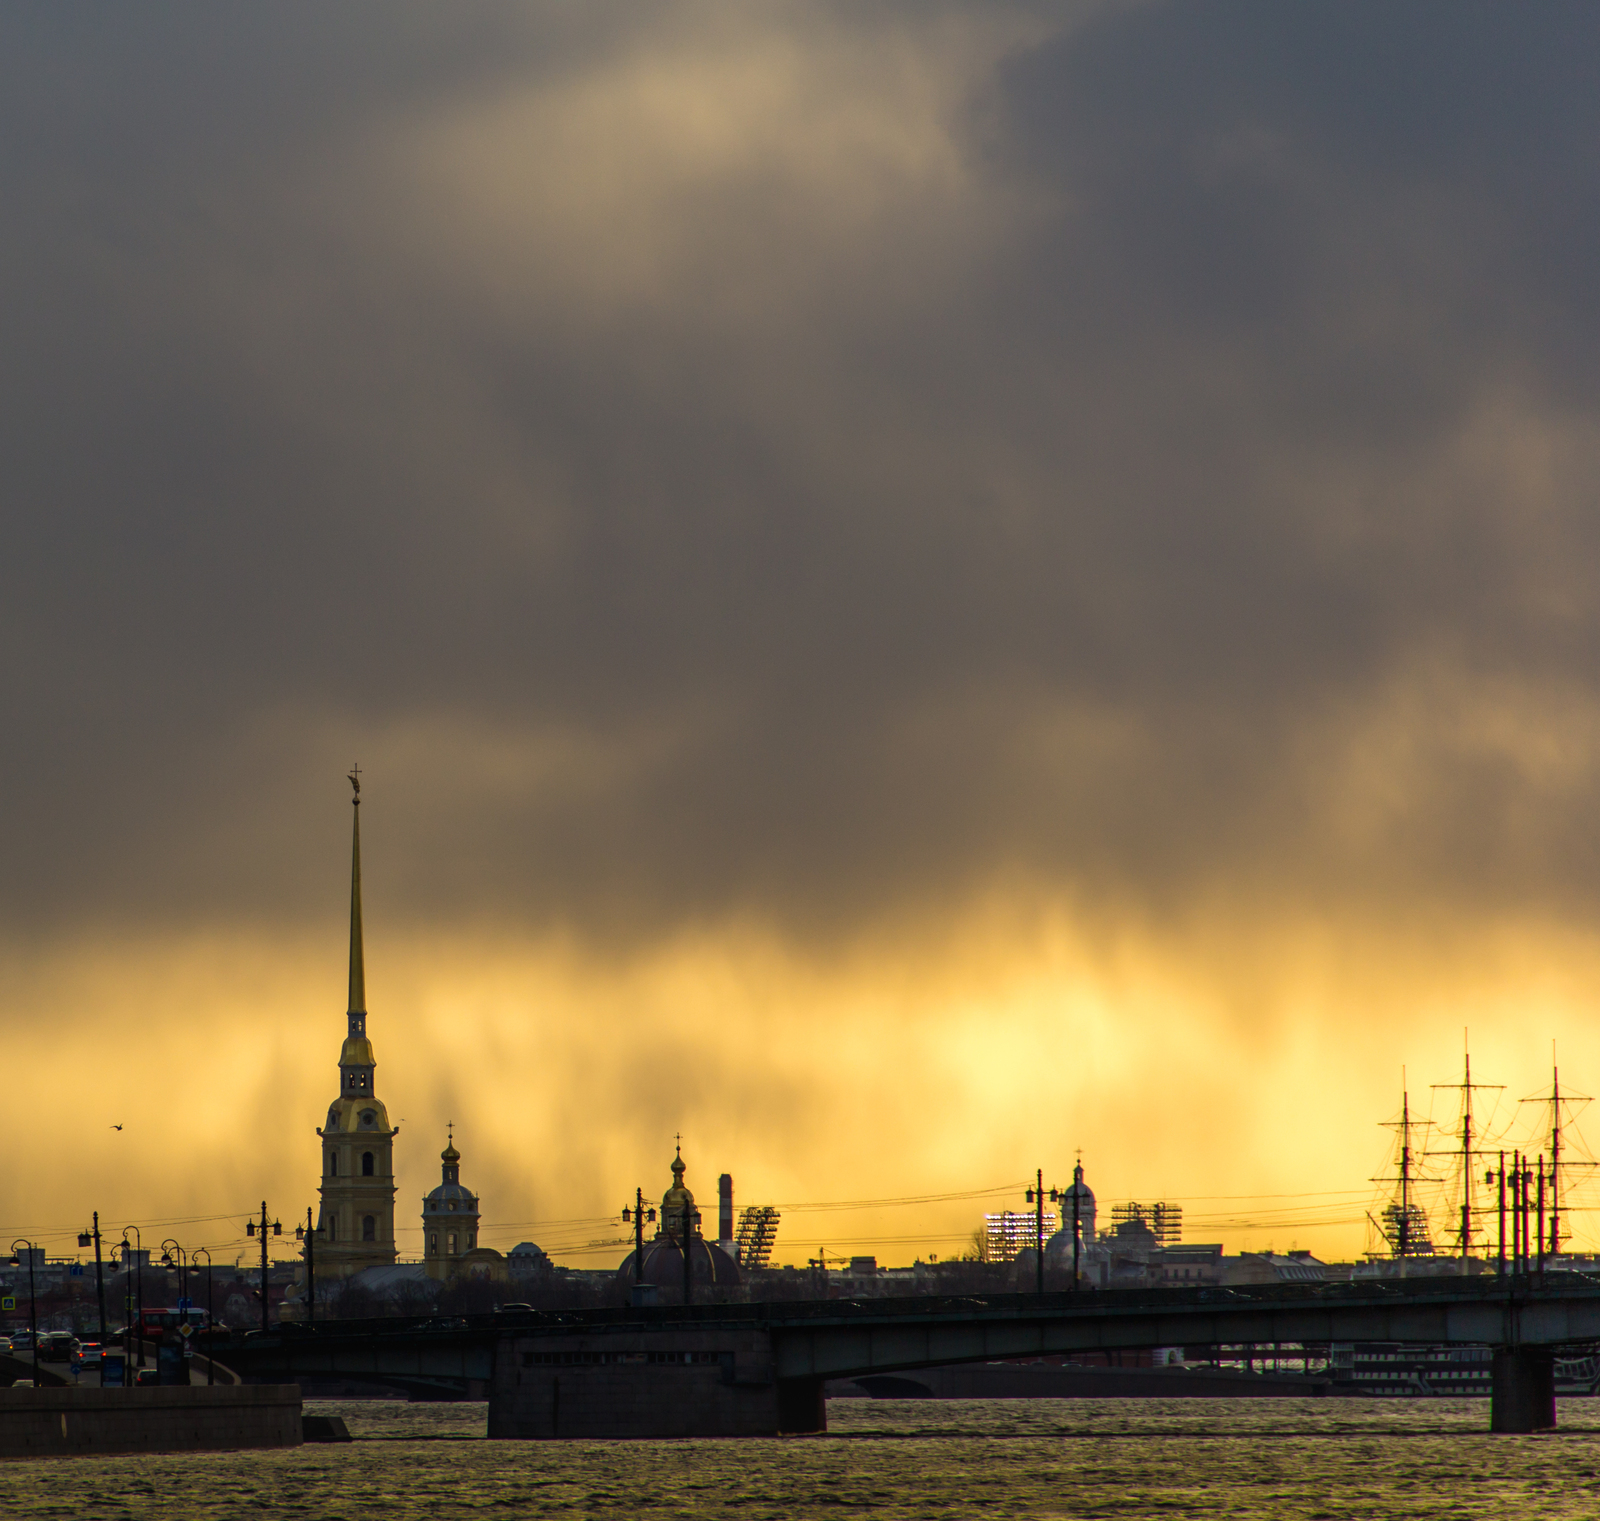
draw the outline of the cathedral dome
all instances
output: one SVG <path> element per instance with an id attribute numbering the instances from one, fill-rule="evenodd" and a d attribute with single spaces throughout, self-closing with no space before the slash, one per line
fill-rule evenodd
<path id="1" fill-rule="evenodd" d="M 675 1290 L 681 1292 L 683 1281 L 683 1260 L 678 1241 L 672 1237 L 660 1237 L 645 1244 L 642 1274 L 635 1275 L 635 1253 L 630 1252 L 618 1269 L 618 1280 L 627 1287 L 638 1281 L 656 1285 L 670 1294 Z M 697 1236 L 690 1245 L 690 1261 L 693 1283 L 696 1289 L 737 1287 L 741 1282 L 738 1266 L 732 1257 L 718 1245 Z"/>

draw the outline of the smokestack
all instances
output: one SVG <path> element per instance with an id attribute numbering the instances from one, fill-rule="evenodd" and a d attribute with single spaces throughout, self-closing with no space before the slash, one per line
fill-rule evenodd
<path id="1" fill-rule="evenodd" d="M 734 1234 L 733 1223 L 733 1180 L 730 1174 L 723 1173 L 719 1178 L 719 1242 L 725 1245 L 732 1242 Z"/>

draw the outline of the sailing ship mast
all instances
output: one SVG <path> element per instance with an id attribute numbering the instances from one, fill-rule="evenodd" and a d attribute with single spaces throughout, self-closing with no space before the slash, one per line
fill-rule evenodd
<path id="1" fill-rule="evenodd" d="M 1455 1156 L 1461 1188 L 1459 1246 L 1464 1265 L 1475 1240 L 1474 1217 L 1474 1186 L 1476 1179 L 1475 1157 L 1488 1154 L 1475 1144 L 1481 1137 L 1474 1129 L 1473 1094 L 1479 1091 L 1499 1091 L 1504 1085 L 1474 1083 L 1471 1076 L 1470 1053 L 1468 1049 L 1464 1054 L 1464 1078 L 1461 1084 L 1434 1084 L 1434 1089 L 1453 1089 L 1461 1093 L 1460 1145 L 1448 1151 L 1428 1154 Z"/>

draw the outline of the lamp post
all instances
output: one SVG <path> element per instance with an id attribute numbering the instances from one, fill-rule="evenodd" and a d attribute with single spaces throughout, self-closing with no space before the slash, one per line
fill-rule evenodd
<path id="1" fill-rule="evenodd" d="M 682 1235 L 680 1243 L 683 1256 L 683 1302 L 686 1307 L 692 1302 L 692 1258 L 691 1251 L 694 1226 L 700 1222 L 700 1211 L 692 1209 L 690 1202 L 686 1199 L 682 1207 Z"/>
<path id="2" fill-rule="evenodd" d="M 281 1235 L 281 1223 L 275 1220 L 269 1222 L 266 1202 L 262 1201 L 259 1222 L 252 1220 L 247 1222 L 246 1235 L 251 1238 L 259 1233 L 261 1241 L 261 1259 L 260 1292 L 262 1312 L 262 1330 L 264 1334 L 270 1333 L 270 1299 L 268 1250 L 267 1239 L 269 1228 L 273 1235 Z"/>
<path id="3" fill-rule="evenodd" d="M 188 1365 L 189 1339 L 192 1329 L 189 1322 L 189 1303 L 187 1279 L 187 1254 L 175 1240 L 169 1239 L 162 1242 L 162 1265 L 169 1270 L 174 1266 L 174 1257 L 179 1274 L 179 1303 L 180 1325 L 175 1328 L 181 1350 L 181 1362 L 180 1381 L 186 1383 L 188 1378 Z M 167 1333 L 163 1331 L 163 1341 Z M 158 1368 L 160 1355 L 158 1351 Z"/>
<path id="4" fill-rule="evenodd" d="M 20 1239 L 12 1243 L 12 1262 L 20 1266 L 22 1249 L 26 1248 L 29 1283 L 31 1339 L 34 1383 L 37 1388 L 39 1381 L 39 1356 L 35 1267 L 36 1257 L 39 1249 L 31 1241 Z"/>
<path id="5" fill-rule="evenodd" d="M 643 1282 L 642 1272 L 643 1252 L 643 1229 L 648 1213 L 648 1221 L 655 1222 L 656 1212 L 652 1206 L 647 1212 L 643 1202 L 642 1188 L 636 1188 L 636 1204 L 632 1207 L 625 1207 L 621 1214 L 622 1223 L 634 1222 L 636 1242 L 635 1257 L 635 1287 L 639 1287 Z"/>
<path id="6" fill-rule="evenodd" d="M 1537 1270 L 1542 1281 L 1545 1265 L 1545 1252 L 1546 1244 L 1544 1232 L 1545 1206 L 1545 1177 L 1544 1160 L 1542 1152 L 1537 1159 Z"/>
<path id="7" fill-rule="evenodd" d="M 1497 1276 L 1503 1277 L 1505 1273 L 1505 1234 L 1504 1159 L 1503 1152 L 1500 1156 L 1501 1166 L 1499 1170 L 1491 1168 L 1485 1172 L 1484 1181 L 1486 1187 L 1493 1189 L 1498 1181 L 1499 1188 L 1498 1261 Z"/>
<path id="8" fill-rule="evenodd" d="M 83 1249 L 93 1244 L 95 1251 L 97 1298 L 99 1323 L 99 1341 L 103 1361 L 107 1332 L 101 1245 L 101 1236 L 98 1223 L 98 1211 L 93 1213 L 93 1229 L 81 1231 L 78 1236 L 78 1246 Z"/>
<path id="9" fill-rule="evenodd" d="M 1045 1286 L 1044 1257 L 1043 1208 L 1045 1200 L 1045 1192 L 1042 1186 L 1042 1168 L 1036 1171 L 1036 1186 L 1026 1191 L 1025 1200 L 1036 1207 L 1036 1285 L 1038 1293 L 1043 1294 Z M 1054 1203 L 1060 1200 L 1059 1190 L 1053 1187 L 1049 1192 L 1049 1201 Z"/>
<path id="10" fill-rule="evenodd" d="M 169 1239 L 162 1242 L 162 1260 L 163 1266 L 170 1269 L 174 1264 L 174 1256 L 179 1273 L 179 1300 L 180 1318 L 183 1325 L 188 1325 L 189 1304 L 187 1280 L 187 1255 L 182 1247 L 174 1240 Z"/>
<path id="11" fill-rule="evenodd" d="M 314 1324 L 315 1287 L 314 1264 L 314 1246 L 315 1238 L 322 1228 L 314 1226 L 312 1208 L 308 1206 L 305 1226 L 296 1225 L 295 1238 L 304 1241 L 307 1270 L 307 1325 Z"/>
<path id="12" fill-rule="evenodd" d="M 215 1385 L 214 1348 L 213 1277 L 211 1252 L 203 1246 L 192 1250 L 191 1259 L 204 1255 L 206 1259 L 207 1277 L 206 1335 L 207 1339 L 207 1385 Z"/>
<path id="13" fill-rule="evenodd" d="M 131 1229 L 135 1237 L 134 1256 L 137 1301 L 135 1334 L 137 1353 L 132 1384 L 137 1384 L 138 1374 L 143 1365 L 143 1332 L 144 1328 L 142 1286 L 142 1270 L 143 1258 L 142 1241 L 138 1226 L 124 1226 L 122 1233 L 122 1258 L 125 1275 L 130 1251 L 126 1236 Z M 127 1297 L 125 1284 L 125 1302 Z"/>

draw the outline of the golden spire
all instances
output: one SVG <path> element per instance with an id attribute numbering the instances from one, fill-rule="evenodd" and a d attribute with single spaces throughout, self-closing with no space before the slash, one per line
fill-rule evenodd
<path id="1" fill-rule="evenodd" d="M 362 929 L 359 818 L 360 788 L 358 764 L 348 775 L 354 791 L 352 802 L 354 808 L 349 970 L 349 1012 L 354 1013 L 365 1013 L 364 957 Z"/>

